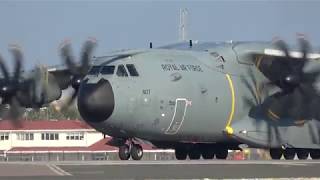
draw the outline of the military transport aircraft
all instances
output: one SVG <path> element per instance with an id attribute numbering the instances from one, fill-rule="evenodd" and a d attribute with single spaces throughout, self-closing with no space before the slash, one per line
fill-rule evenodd
<path id="1" fill-rule="evenodd" d="M 0 82 L 0 94 L 4 104 L 10 104 L 9 116 L 17 118 L 16 111 L 24 107 L 41 107 L 60 97 L 61 91 L 71 85 L 75 90 L 69 104 L 77 98 L 78 109 L 83 119 L 97 130 L 113 137 L 111 144 L 119 147 L 119 157 L 123 160 L 129 159 L 140 160 L 144 152 L 139 142 L 146 141 L 158 148 L 173 148 L 178 160 L 206 158 L 226 159 L 229 149 L 240 149 L 239 145 L 244 144 L 249 147 L 269 149 L 272 159 L 280 159 L 283 155 L 285 159 L 293 159 L 296 153 L 299 159 L 305 159 L 310 155 L 314 159 L 320 159 L 320 127 L 319 99 L 317 82 L 320 72 L 319 54 L 312 52 L 309 42 L 303 37 L 299 35 L 298 40 L 299 49 L 294 49 L 279 39 L 272 42 L 198 42 L 192 41 L 173 44 L 157 48 L 139 49 L 114 52 L 106 56 L 91 58 L 95 43 L 91 40 L 85 41 L 79 63 L 72 56 L 70 43 L 64 43 L 61 48 L 61 56 L 66 65 L 49 68 L 37 67 L 34 71 L 21 73 L 21 52 L 17 47 L 13 51 L 15 62 L 15 69 L 12 76 L 0 58 L 0 67 L 4 77 Z"/>

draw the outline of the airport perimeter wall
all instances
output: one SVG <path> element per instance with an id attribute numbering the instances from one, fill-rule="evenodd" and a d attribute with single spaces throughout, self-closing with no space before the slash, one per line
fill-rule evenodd
<path id="1" fill-rule="evenodd" d="M 120 160 L 118 156 L 118 152 L 16 152 L 14 153 L 10 153 L 0 156 L 0 161 L 82 161 L 103 160 Z M 175 156 L 174 151 L 166 151 L 162 152 L 144 152 L 144 156 L 143 156 L 142 160 L 174 160 Z"/>
<path id="2" fill-rule="evenodd" d="M 52 151 L 44 152 L 46 151 L 38 152 L 26 152 L 22 151 L 20 152 L 11 152 L 0 154 L 0 161 L 89 161 L 102 160 L 100 161 L 109 160 L 120 160 L 118 156 L 118 151 L 99 151 L 101 152 L 93 151 Z M 145 151 L 142 160 L 175 160 L 175 155 L 174 150 L 151 150 Z M 253 160 L 264 159 L 268 159 L 271 157 L 264 157 L 260 154 L 255 152 L 248 154 L 242 152 L 236 151 L 238 152 L 229 152 L 228 159 L 239 160 L 251 159 Z"/>

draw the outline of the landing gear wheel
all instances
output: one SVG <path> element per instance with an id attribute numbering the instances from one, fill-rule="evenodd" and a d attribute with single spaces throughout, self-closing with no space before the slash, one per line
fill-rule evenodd
<path id="1" fill-rule="evenodd" d="M 133 160 L 141 160 L 141 159 L 143 156 L 143 150 L 141 146 L 142 145 L 137 144 L 133 144 L 131 148 L 131 149 L 130 153 Z"/>
<path id="2" fill-rule="evenodd" d="M 119 147 L 119 151 L 118 154 L 120 159 L 123 160 L 128 160 L 130 157 L 130 152 L 129 147 L 126 143 L 125 145 L 123 145 Z"/>
<path id="3" fill-rule="evenodd" d="M 203 159 L 209 160 L 207 159 L 213 159 L 214 157 L 214 150 L 210 148 L 203 148 L 202 147 L 201 152 Z"/>
<path id="4" fill-rule="evenodd" d="M 182 148 L 176 148 L 175 151 L 175 156 L 177 160 L 186 160 L 187 156 L 187 152 L 186 149 Z"/>
<path id="5" fill-rule="evenodd" d="M 226 148 L 217 148 L 216 151 L 216 159 L 226 159 L 228 155 L 228 149 Z"/>
<path id="6" fill-rule="evenodd" d="M 283 154 L 285 159 L 288 160 L 293 160 L 295 156 L 295 150 L 291 148 L 288 148 L 284 150 Z"/>
<path id="7" fill-rule="evenodd" d="M 303 160 L 304 160 L 308 158 L 309 154 L 308 150 L 304 149 L 297 149 L 296 151 L 298 159 Z"/>
<path id="8" fill-rule="evenodd" d="M 199 150 L 197 149 L 190 149 L 188 154 L 191 161 L 192 160 L 199 160 L 201 156 L 201 154 Z"/>
<path id="9" fill-rule="evenodd" d="M 320 159 L 320 150 L 315 149 L 311 149 L 310 151 L 310 155 L 312 159 Z"/>
<path id="10" fill-rule="evenodd" d="M 270 149 L 269 152 L 272 159 L 277 160 L 281 159 L 282 153 L 283 155 L 283 150 L 279 148 L 280 149 L 276 148 L 278 149 Z"/>

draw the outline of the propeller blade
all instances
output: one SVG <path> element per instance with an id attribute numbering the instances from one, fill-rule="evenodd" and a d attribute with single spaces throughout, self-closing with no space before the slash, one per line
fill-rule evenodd
<path id="1" fill-rule="evenodd" d="M 259 102 L 256 95 L 255 88 L 253 88 L 253 87 L 248 81 L 245 77 L 241 77 L 241 79 L 242 83 L 246 86 L 254 100 L 254 104 L 256 104 L 256 106 Z M 251 102 L 253 103 L 252 100 Z"/>
<path id="2" fill-rule="evenodd" d="M 17 127 L 21 127 L 22 124 L 21 123 L 20 119 L 24 111 L 24 108 L 21 107 L 19 102 L 16 97 L 12 97 L 10 100 L 10 106 L 8 114 L 8 118 L 11 120 L 12 120 L 13 125 Z"/>
<path id="3" fill-rule="evenodd" d="M 258 105 L 259 103 L 259 99 L 257 95 L 257 87 L 256 89 L 257 84 L 257 80 L 256 80 L 254 75 L 252 71 L 252 69 L 248 69 L 248 76 L 247 78 L 243 76 L 241 76 L 241 80 L 242 82 L 246 87 L 249 91 L 252 97 L 254 97 L 255 104 Z M 250 80 L 251 82 L 248 81 Z"/>
<path id="4" fill-rule="evenodd" d="M 305 61 L 307 59 L 307 55 L 309 51 L 310 53 L 311 47 L 311 46 L 309 42 L 302 34 L 298 34 L 298 35 L 297 39 L 300 46 L 300 48 L 302 53 L 302 57 Z"/>
<path id="5" fill-rule="evenodd" d="M 41 65 L 37 65 L 35 69 L 34 77 L 33 80 L 31 88 L 33 92 L 32 94 L 33 94 L 34 101 L 38 104 L 42 104 L 43 100 L 44 93 L 47 92 L 48 86 L 48 73 L 47 69 L 43 66 Z"/>
<path id="6" fill-rule="evenodd" d="M 69 108 L 74 102 L 78 94 L 78 93 L 77 89 L 73 89 L 73 90 L 72 94 L 68 95 L 67 97 L 62 100 L 58 100 L 61 102 L 58 104 L 57 103 L 55 108 L 59 111 L 62 109 Z"/>
<path id="7" fill-rule="evenodd" d="M 61 56 L 64 61 L 66 64 L 69 70 L 72 74 L 77 74 L 78 72 L 78 70 L 74 60 L 74 57 L 72 55 L 71 48 L 71 44 L 68 42 L 67 42 L 63 44 L 61 50 Z"/>
<path id="8" fill-rule="evenodd" d="M 82 49 L 81 58 L 81 62 L 80 73 L 82 74 L 86 74 L 88 71 L 90 67 L 90 59 L 93 51 L 96 45 L 96 41 L 93 39 L 88 39 L 84 44 Z"/>
<path id="9" fill-rule="evenodd" d="M 252 100 L 247 97 L 243 97 L 243 101 L 246 107 L 247 107 L 251 108 L 256 106 L 256 105 Z"/>
<path id="10" fill-rule="evenodd" d="M 6 118 L 9 110 L 9 108 L 7 104 L 0 104 L 0 115 L 1 119 L 5 119 L 5 116 Z"/>
<path id="11" fill-rule="evenodd" d="M 20 77 L 22 66 L 22 61 L 23 57 L 21 49 L 17 46 L 12 46 L 11 45 L 10 50 L 13 56 L 15 62 L 14 71 L 13 80 L 17 82 L 18 82 Z"/>
<path id="12" fill-rule="evenodd" d="M 285 43 L 286 42 L 280 39 L 277 39 L 274 43 L 278 48 L 284 52 L 286 57 L 287 57 L 291 56 L 289 54 L 288 45 Z"/>
<path id="13" fill-rule="evenodd" d="M 268 137 L 267 138 L 269 146 L 271 145 L 272 133 L 271 135 L 272 132 L 270 122 L 267 122 L 267 135 Z"/>
<path id="14" fill-rule="evenodd" d="M 302 57 L 300 59 L 296 59 L 296 60 L 290 63 L 291 64 L 290 67 L 291 74 L 293 74 L 297 76 L 302 77 L 303 71 L 303 69 L 305 65 L 308 60 L 307 54 L 311 51 L 311 46 L 307 40 L 306 41 L 305 37 L 300 35 L 301 36 L 298 36 L 297 40 L 299 44 L 301 52 L 302 52 Z"/>
<path id="15" fill-rule="evenodd" d="M 293 105 L 290 111 L 289 112 L 289 116 L 295 119 L 301 120 L 303 116 L 303 108 L 304 108 L 306 104 L 304 102 L 304 98 L 305 98 L 302 93 L 300 88 L 296 88 L 292 94 L 293 97 L 295 97 L 291 99 L 293 99 Z"/>
<path id="16" fill-rule="evenodd" d="M 73 104 L 78 94 L 78 90 L 75 90 L 72 95 L 70 99 L 68 100 L 67 105 L 69 107 Z"/>
<path id="17" fill-rule="evenodd" d="M 5 80 L 9 80 L 10 79 L 8 69 L 7 71 L 7 67 L 5 63 L 5 62 L 1 56 L 0 57 L 0 66 L 1 72 L 3 75 Z"/>

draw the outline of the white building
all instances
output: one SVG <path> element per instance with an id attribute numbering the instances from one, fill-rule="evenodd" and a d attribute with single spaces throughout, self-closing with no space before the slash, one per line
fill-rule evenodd
<path id="1" fill-rule="evenodd" d="M 10 121 L 2 120 L 0 122 L 0 161 L 48 161 L 79 160 L 118 160 L 118 148 L 108 145 L 108 143 L 111 139 L 111 137 L 104 138 L 104 135 L 92 128 L 83 121 L 75 120 L 66 120 L 54 121 L 50 120 L 32 121 L 22 121 L 21 126 L 19 127 L 14 126 Z M 173 150 L 158 150 L 146 144 L 142 144 L 145 153 L 144 158 L 153 160 L 167 158 L 166 152 L 173 157 Z"/>
<path id="2" fill-rule="evenodd" d="M 50 120 L 38 121 L 22 121 L 21 126 L 16 128 L 10 121 L 2 120 L 0 123 L 0 150 L 7 151 L 13 149 L 21 149 L 32 148 L 36 149 L 51 148 L 66 148 L 70 147 L 77 148 L 75 147 L 82 148 L 88 147 L 99 141 L 103 139 L 103 134 L 95 130 L 88 125 L 84 122 L 77 120 L 68 120 L 54 121 Z"/>

